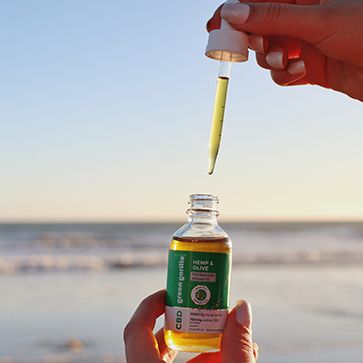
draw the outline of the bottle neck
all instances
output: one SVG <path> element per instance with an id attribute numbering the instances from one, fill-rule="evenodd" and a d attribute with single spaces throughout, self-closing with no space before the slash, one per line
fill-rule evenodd
<path id="1" fill-rule="evenodd" d="M 217 219 L 218 213 L 217 209 L 218 199 L 211 195 L 195 194 L 197 195 L 191 195 L 190 200 L 190 208 L 186 211 L 189 216 L 189 222 L 195 224 L 202 224 L 217 225 Z"/>
<path id="2" fill-rule="evenodd" d="M 204 211 L 188 210 L 189 219 L 188 217 L 188 219 L 189 223 L 196 224 L 202 224 L 217 225 L 218 221 L 217 222 L 217 217 L 218 213 L 215 211 L 210 212 Z"/>
<path id="3" fill-rule="evenodd" d="M 185 224 L 175 232 L 174 236 L 177 240 L 193 242 L 200 241 L 209 242 L 215 242 L 216 240 L 226 242 L 229 238 L 226 232 L 219 225 L 217 221 L 218 213 L 217 209 L 218 199 L 214 196 L 207 194 L 194 194 L 190 196 L 190 207 L 187 211 L 188 217 L 188 223 Z"/>

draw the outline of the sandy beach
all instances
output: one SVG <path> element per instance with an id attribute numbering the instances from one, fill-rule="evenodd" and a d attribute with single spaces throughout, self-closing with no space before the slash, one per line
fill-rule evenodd
<path id="1" fill-rule="evenodd" d="M 125 362 L 122 331 L 140 301 L 146 296 L 166 286 L 166 261 L 169 238 L 178 225 L 174 224 L 52 224 L 4 225 L 0 226 L 0 363 L 121 363 Z M 225 225 L 234 243 L 231 289 L 231 304 L 241 297 L 251 301 L 254 314 L 254 340 L 260 345 L 260 363 L 338 363 L 349 358 L 359 362 L 363 353 L 363 308 L 361 302 L 363 282 L 363 223 L 238 223 Z M 184 362 L 191 354 L 180 354 L 177 362 Z M 163 325 L 163 318 L 159 318 L 156 329 Z"/>
<path id="2" fill-rule="evenodd" d="M 100 272 L 68 274 L 62 273 L 41 275 L 37 274 L 0 276 L 1 301 L 0 350 L 0 362 L 125 362 L 121 337 L 123 328 L 139 301 L 146 295 L 163 287 L 165 283 L 165 270 L 160 268 L 144 268 L 108 273 Z M 359 266 L 326 266 L 302 265 L 298 266 L 254 266 L 233 268 L 232 302 L 241 297 L 250 300 L 254 311 L 254 340 L 259 343 L 261 351 L 260 362 L 337 363 L 348 358 L 358 362 L 363 353 L 363 309 L 360 302 L 363 283 L 363 268 Z M 72 339 L 82 342 L 82 346 L 77 348 L 65 345 Z M 185 361 L 189 354 L 179 356 L 178 362 Z"/>

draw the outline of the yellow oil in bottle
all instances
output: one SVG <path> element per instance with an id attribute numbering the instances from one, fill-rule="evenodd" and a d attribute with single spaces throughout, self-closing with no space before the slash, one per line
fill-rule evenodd
<path id="1" fill-rule="evenodd" d="M 198 352 L 214 352 L 220 350 L 222 333 L 214 334 L 202 333 L 179 332 L 172 330 L 164 329 L 164 338 L 168 347 L 179 351 Z M 192 237 L 178 237 L 174 236 L 170 245 L 170 251 L 206 252 L 213 254 L 227 254 L 230 262 L 232 248 L 230 238 L 221 237 Z M 230 277 L 228 275 L 225 280 L 225 284 L 224 288 L 229 292 Z"/>
<path id="2" fill-rule="evenodd" d="M 221 140 L 224 117 L 226 100 L 229 81 L 229 78 L 220 76 L 217 80 L 217 84 L 215 100 L 212 121 L 212 125 L 210 133 L 209 146 L 209 164 L 208 173 L 212 174 L 214 170 L 217 157 L 220 145 Z"/>

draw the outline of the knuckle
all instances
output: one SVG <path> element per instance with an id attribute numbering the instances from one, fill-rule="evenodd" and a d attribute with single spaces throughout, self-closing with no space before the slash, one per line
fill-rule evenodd
<path id="1" fill-rule="evenodd" d="M 274 71 L 270 71 L 270 74 L 272 79 L 277 85 L 282 86 L 287 86 L 287 84 L 286 80 L 281 77 L 281 74 L 278 72 Z"/>
<path id="2" fill-rule="evenodd" d="M 126 343 L 138 328 L 136 323 L 132 320 L 130 320 L 124 328 L 123 333 L 123 338 L 125 343 Z"/>
<path id="3" fill-rule="evenodd" d="M 124 342 L 126 342 L 130 333 L 130 322 L 124 327 L 123 332 L 123 338 Z"/>
<path id="4" fill-rule="evenodd" d="M 254 362 L 255 360 L 255 355 L 253 349 L 252 349 L 249 347 L 243 346 L 240 342 L 237 346 L 237 343 L 234 347 L 232 346 L 230 350 L 234 352 L 238 352 L 238 356 L 244 358 L 243 361 L 250 362 Z"/>
<path id="5" fill-rule="evenodd" d="M 146 309 L 147 307 L 151 307 L 154 300 L 154 294 L 149 296 L 148 296 L 143 299 L 139 305 L 137 311 L 139 311 L 141 309 Z"/>
<path id="6" fill-rule="evenodd" d="M 309 42 L 316 46 L 322 45 L 325 41 L 330 39 L 332 35 L 331 29 L 333 29 L 336 27 L 337 21 L 335 12 L 331 12 L 329 8 L 324 6 L 319 6 L 312 13 L 310 17 L 311 26 L 306 30 L 305 37 Z"/>
<path id="7" fill-rule="evenodd" d="M 251 338 L 250 332 L 240 332 L 237 334 L 235 334 L 230 337 L 230 340 L 232 344 L 237 345 L 239 346 L 241 350 L 252 353 L 254 348 Z"/>
<path id="8" fill-rule="evenodd" d="M 279 21 L 280 17 L 281 17 L 282 9 L 281 5 L 278 3 L 270 3 L 265 9 L 264 19 L 265 23 L 270 24 L 274 24 Z"/>
<path id="9" fill-rule="evenodd" d="M 265 55 L 264 54 L 256 53 L 256 61 L 260 67 L 261 67 L 265 69 L 271 69 L 271 68 L 267 63 L 265 59 Z"/>

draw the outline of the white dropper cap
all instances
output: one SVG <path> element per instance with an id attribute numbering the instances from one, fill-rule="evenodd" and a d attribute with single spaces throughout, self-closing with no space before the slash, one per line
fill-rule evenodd
<path id="1" fill-rule="evenodd" d="M 248 46 L 249 42 L 248 35 L 242 32 L 236 30 L 226 21 L 222 17 L 220 29 L 217 29 L 210 32 L 208 42 L 206 49 L 205 55 L 210 58 L 221 61 L 234 62 L 243 62 L 248 60 Z M 226 4 L 235 3 L 239 3 L 239 0 L 229 0 L 224 3 Z"/>

